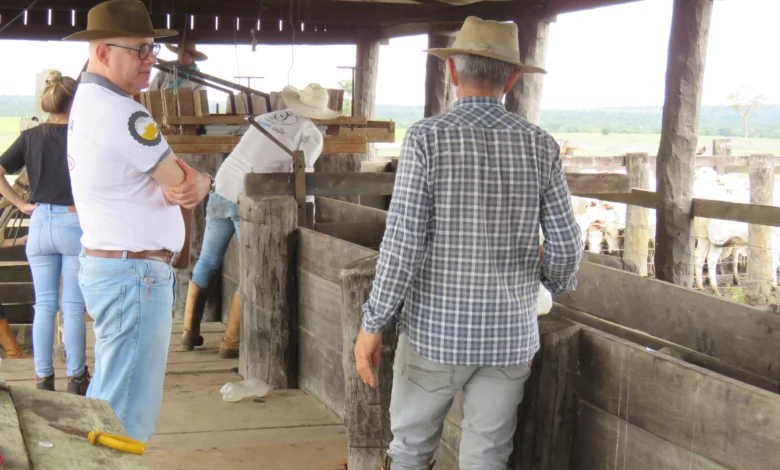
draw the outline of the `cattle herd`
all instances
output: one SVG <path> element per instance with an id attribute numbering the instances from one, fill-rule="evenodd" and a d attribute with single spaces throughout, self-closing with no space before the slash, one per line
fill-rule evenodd
<path id="1" fill-rule="evenodd" d="M 740 270 L 745 273 L 748 249 L 748 223 L 696 217 L 695 222 L 695 286 L 704 290 L 704 280 L 705 262 L 709 287 L 719 295 L 716 271 L 720 262 L 731 258 L 731 271 L 734 283 L 740 284 Z M 626 204 L 571 196 L 576 218 L 582 231 L 582 239 L 588 252 L 622 256 L 624 244 L 624 232 L 626 225 Z M 711 167 L 699 167 L 695 173 L 694 186 L 694 198 L 744 203 L 750 203 L 749 179 L 747 175 L 734 173 L 719 175 Z M 648 272 L 652 276 L 656 226 L 656 211 L 650 208 L 644 229 L 648 231 Z M 780 228 L 773 228 L 771 239 L 773 266 L 772 286 L 777 286 L 777 270 L 780 263 Z M 649 190 L 655 192 L 655 175 L 651 172 L 649 179 Z M 778 191 L 774 191 L 774 205 L 778 205 Z M 595 170 L 588 169 L 579 173 L 599 173 Z M 720 267 L 723 275 L 725 265 Z M 617 173 L 626 173 L 624 169 Z"/>

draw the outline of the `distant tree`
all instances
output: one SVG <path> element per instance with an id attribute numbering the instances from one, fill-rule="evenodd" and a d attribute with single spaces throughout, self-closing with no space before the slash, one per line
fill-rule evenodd
<path id="1" fill-rule="evenodd" d="M 610 128 L 608 127 L 606 127 L 602 129 L 602 135 L 606 136 L 610 134 Z"/>
<path id="2" fill-rule="evenodd" d="M 748 120 L 753 112 L 765 104 L 766 99 L 762 94 L 755 92 L 749 85 L 741 85 L 738 90 L 729 94 L 728 98 L 731 103 L 731 108 L 735 110 L 742 119 L 745 133 L 746 140 L 749 136 Z"/>
<path id="3" fill-rule="evenodd" d="M 345 90 L 344 96 L 343 103 L 342 113 L 348 116 L 352 114 L 352 80 L 343 80 L 337 83 L 339 87 Z"/>

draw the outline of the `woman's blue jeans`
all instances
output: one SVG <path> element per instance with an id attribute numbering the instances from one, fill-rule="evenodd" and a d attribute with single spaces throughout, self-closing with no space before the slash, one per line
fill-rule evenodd
<path id="1" fill-rule="evenodd" d="M 206 210 L 206 223 L 204 237 L 199 258 L 193 270 L 191 279 L 194 284 L 201 288 L 206 288 L 215 272 L 221 264 L 233 235 L 235 233 L 237 238 L 240 238 L 240 217 L 238 213 L 238 205 L 216 194 L 210 194 Z"/>
<path id="2" fill-rule="evenodd" d="M 62 276 L 62 309 L 64 320 L 64 339 L 66 354 L 67 375 L 72 377 L 84 374 L 86 358 L 86 347 L 85 304 L 78 280 L 80 266 L 79 259 L 82 232 L 77 213 L 69 211 L 67 206 L 47 204 L 39 204 L 31 216 L 26 251 L 32 274 L 35 294 L 35 301 L 33 327 L 33 348 L 35 371 L 38 377 L 46 377 L 54 374 L 53 359 L 53 344 L 56 328 L 56 314 L 59 302 L 60 279 Z"/>

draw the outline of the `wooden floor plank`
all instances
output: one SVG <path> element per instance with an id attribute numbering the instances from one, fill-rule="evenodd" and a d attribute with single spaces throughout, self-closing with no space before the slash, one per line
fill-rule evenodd
<path id="1" fill-rule="evenodd" d="M 328 425 L 297 428 L 284 428 L 161 435 L 154 436 L 150 442 L 150 450 L 147 456 L 151 467 L 156 470 L 208 470 L 219 469 L 242 470 L 275 470 L 279 469 L 300 470 L 345 470 L 346 430 L 343 425 Z"/>

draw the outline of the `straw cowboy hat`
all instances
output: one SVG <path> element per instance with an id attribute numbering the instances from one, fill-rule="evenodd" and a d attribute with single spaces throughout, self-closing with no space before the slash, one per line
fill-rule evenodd
<path id="1" fill-rule="evenodd" d="M 518 32 L 517 26 L 514 22 L 506 23 L 481 19 L 470 15 L 466 19 L 451 48 L 441 48 L 429 49 L 424 51 L 446 61 L 452 54 L 468 54 L 477 55 L 497 60 L 514 65 L 518 70 L 524 73 L 547 73 L 544 69 L 524 64 L 520 60 Z"/>
<path id="2" fill-rule="evenodd" d="M 333 119 L 339 117 L 341 113 L 328 108 L 329 92 L 319 84 L 313 83 L 308 85 L 301 91 L 292 86 L 287 86 L 282 90 L 281 95 L 286 105 L 296 113 L 304 117 L 315 119 Z"/>
<path id="3" fill-rule="evenodd" d="M 203 61 L 208 59 L 207 55 L 204 53 L 196 50 L 196 45 L 194 41 L 190 40 L 185 40 L 184 42 L 183 49 L 193 54 L 195 61 Z M 178 54 L 181 47 L 169 44 L 165 44 L 165 47 L 172 52 Z"/>
<path id="4" fill-rule="evenodd" d="M 63 40 L 86 41 L 104 39 L 116 37 L 143 37 L 158 38 L 175 36 L 179 33 L 175 30 L 163 29 L 154 29 L 148 11 L 143 3 L 138 0 L 110 0 L 99 4 L 89 10 L 86 30 L 68 36 Z"/>

